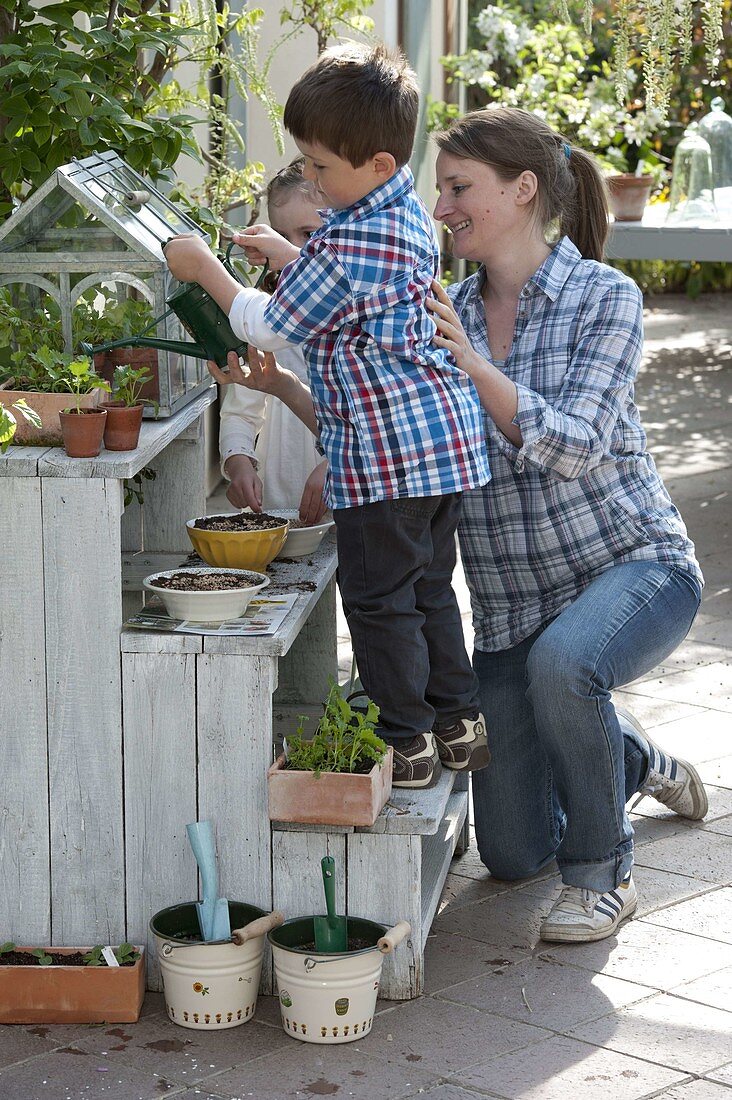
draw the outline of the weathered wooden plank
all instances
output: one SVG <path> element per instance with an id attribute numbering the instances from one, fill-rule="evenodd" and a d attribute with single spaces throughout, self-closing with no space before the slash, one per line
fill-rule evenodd
<path id="1" fill-rule="evenodd" d="M 303 916 L 322 914 L 326 912 L 321 865 L 322 856 L 331 855 L 335 860 L 336 909 L 340 915 L 346 914 L 346 846 L 344 836 L 326 831 L 320 832 L 296 833 L 274 831 L 272 839 L 272 862 L 274 907 L 283 911 L 288 919 Z"/>
<path id="2" fill-rule="evenodd" d="M 198 635 L 182 633 L 167 633 L 141 630 L 134 628 L 124 628 L 120 636 L 120 645 L 122 652 L 130 652 L 159 654 L 182 653 L 202 653 L 202 636 Z"/>
<path id="3" fill-rule="evenodd" d="M 444 768 L 436 784 L 431 788 L 420 790 L 414 790 L 394 788 L 386 805 L 372 827 L 357 827 L 359 832 L 402 834 L 434 834 L 439 828 L 458 773 Z"/>
<path id="4" fill-rule="evenodd" d="M 2 732 L 2 766 L 0 770 L 0 883 L 0 924 L 2 939 L 31 943 L 50 943 L 50 904 L 48 814 L 45 641 L 43 598 L 43 555 L 41 489 L 38 479 L 8 477 L 0 479 L 0 562 L 0 728 Z"/>
<path id="5" fill-rule="evenodd" d="M 408 920 L 412 928 L 410 938 L 402 943 L 393 954 L 385 957 L 379 994 L 386 999 L 408 999 L 419 995 L 423 989 L 422 897 L 421 886 L 422 862 L 422 838 L 418 836 L 359 833 L 347 837 L 348 881 L 348 914 L 359 916 L 391 926 L 401 920 Z"/>
<path id="6" fill-rule="evenodd" d="M 142 581 L 148 576 L 156 572 L 178 568 L 184 564 L 186 555 L 181 551 L 175 551 L 171 553 L 152 553 L 143 550 L 138 552 L 122 554 L 122 584 L 123 592 L 142 592 Z"/>
<path id="7" fill-rule="evenodd" d="M 52 448 L 43 452 L 38 465 L 39 474 L 47 477 L 70 478 L 129 478 L 148 465 L 167 448 L 176 440 L 179 434 L 201 415 L 203 411 L 216 397 L 215 387 L 211 386 L 191 401 L 173 416 L 153 421 L 143 421 L 138 448 L 132 452 L 115 452 L 103 450 L 97 457 L 85 459 L 69 458 L 62 448 Z M 198 479 L 178 486 L 177 495 L 203 492 L 203 480 L 197 468 L 189 469 L 185 463 L 180 470 L 181 482 L 188 476 Z M 155 493 L 157 482 L 145 482 L 145 500 L 155 501 L 154 507 L 146 508 L 146 520 L 154 523 L 157 509 L 165 505 L 155 499 L 166 491 L 163 486 Z M 161 465 L 174 466 L 180 455 L 172 454 L 165 460 L 161 460 Z M 149 544 L 146 536 L 146 549 L 174 549 Z M 174 481 L 171 470 L 164 481 Z M 174 484 L 168 491 L 176 492 Z M 181 443 L 181 447 L 195 445 Z"/>
<path id="8" fill-rule="evenodd" d="M 192 548 L 186 529 L 186 521 L 205 514 L 205 443 L 201 438 L 194 441 L 173 441 L 149 463 L 156 474 L 156 479 L 147 483 L 145 490 L 145 550 L 149 552 L 190 552 Z"/>
<path id="9" fill-rule="evenodd" d="M 62 945 L 119 941 L 125 932 L 123 830 L 122 826 L 121 687 L 119 648 L 121 597 L 119 578 L 120 538 L 120 485 L 118 481 L 44 478 L 42 484 L 44 582 L 46 618 L 52 920 L 52 943 Z"/>
<path id="10" fill-rule="evenodd" d="M 0 477 L 32 477 L 37 476 L 39 459 L 47 452 L 48 448 L 43 448 L 27 446 L 11 446 L 5 454 L 0 454 Z"/>
<path id="11" fill-rule="evenodd" d="M 266 773 L 272 753 L 271 697 L 277 682 L 276 661 L 271 658 L 239 658 L 204 654 L 197 658 L 197 703 L 199 782 L 199 818 L 212 820 L 216 826 L 221 892 L 222 896 L 271 910 L 272 906 L 271 842 L 267 805 Z M 266 955 L 263 966 L 261 990 L 271 991 L 271 968 Z"/>
<path id="12" fill-rule="evenodd" d="M 148 931 L 150 916 L 165 907 L 198 898 L 196 862 L 187 839 L 185 825 L 197 818 L 195 656 L 191 654 L 124 654 L 123 661 L 126 898 L 127 904 L 127 937 L 131 942 L 148 944 L 148 988 L 161 988 L 155 941 Z"/>
<path id="13" fill-rule="evenodd" d="M 316 704 L 324 702 L 333 682 L 337 681 L 338 667 L 336 613 L 336 587 L 334 577 L 327 582 L 318 600 L 291 646 L 280 662 L 280 679 L 275 702 L 295 704 L 300 703 Z"/>
<path id="14" fill-rule="evenodd" d="M 468 797 L 466 792 L 458 792 L 450 796 L 443 821 L 437 834 L 422 837 L 422 902 L 421 906 L 422 932 L 422 942 L 425 943 L 442 894 L 445 881 L 457 842 L 467 813 Z"/>

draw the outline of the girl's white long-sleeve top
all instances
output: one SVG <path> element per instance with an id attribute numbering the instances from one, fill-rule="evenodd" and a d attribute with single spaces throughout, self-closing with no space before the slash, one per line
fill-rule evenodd
<path id="1" fill-rule="evenodd" d="M 227 459 L 233 455 L 242 454 L 254 459 L 263 485 L 263 507 L 265 511 L 280 508 L 298 508 L 307 477 L 323 458 L 316 450 L 314 436 L 283 402 L 269 395 L 233 384 L 226 388 L 221 411 L 219 440 L 222 475 L 227 477 L 224 467 Z M 301 349 L 290 346 L 277 351 L 277 359 L 281 366 L 292 371 L 307 385 L 307 373 Z"/>

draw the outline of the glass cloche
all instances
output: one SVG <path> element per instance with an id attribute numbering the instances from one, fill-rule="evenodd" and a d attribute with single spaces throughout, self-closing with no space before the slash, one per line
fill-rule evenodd
<path id="1" fill-rule="evenodd" d="M 711 110 L 699 120 L 698 131 L 710 146 L 715 203 L 719 213 L 732 218 L 732 117 L 724 111 L 725 103 L 719 96 L 711 101 Z"/>
<path id="2" fill-rule="evenodd" d="M 709 144 L 699 132 L 698 123 L 692 122 L 687 128 L 675 151 L 673 162 L 669 209 L 666 221 L 667 225 L 703 226 L 718 223 L 718 217 L 714 197 L 711 151 Z"/>

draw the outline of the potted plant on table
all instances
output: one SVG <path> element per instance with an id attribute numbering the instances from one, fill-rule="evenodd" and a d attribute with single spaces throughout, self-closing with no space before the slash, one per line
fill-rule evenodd
<path id="1" fill-rule="evenodd" d="M 144 949 L 125 942 L 115 949 L 100 945 L 90 948 L 64 947 L 17 947 L 12 941 L 0 945 L 0 1024 L 135 1022 L 139 1017 L 145 990 L 145 972 Z"/>
<path id="2" fill-rule="evenodd" d="M 374 703 L 368 699 L 364 708 L 356 708 L 344 697 L 338 685 L 334 684 L 329 693 L 322 716 L 312 738 L 308 741 L 303 735 L 303 717 L 295 735 L 288 738 L 285 753 L 279 756 L 268 772 L 269 814 L 271 820 L 314 824 L 371 826 L 391 794 L 393 749 L 374 733 L 379 711 Z"/>
<path id="3" fill-rule="evenodd" d="M 91 361 L 88 357 L 81 357 L 59 365 L 50 372 L 55 385 L 60 389 L 68 390 L 74 397 L 74 405 L 59 414 L 64 445 L 68 457 L 96 457 L 100 452 L 107 414 L 106 409 L 97 407 L 86 408 L 82 406 L 82 398 L 96 390 L 110 391 L 109 384 L 94 372 Z"/>
<path id="4" fill-rule="evenodd" d="M 112 400 L 101 403 L 100 407 L 106 409 L 107 415 L 104 431 L 104 445 L 107 450 L 123 451 L 134 450 L 137 446 L 139 438 L 145 401 L 142 397 L 143 388 L 153 377 L 146 366 L 135 367 L 131 364 L 122 364 L 114 370 L 112 385 Z M 157 403 L 152 402 L 155 407 L 157 412 Z"/>

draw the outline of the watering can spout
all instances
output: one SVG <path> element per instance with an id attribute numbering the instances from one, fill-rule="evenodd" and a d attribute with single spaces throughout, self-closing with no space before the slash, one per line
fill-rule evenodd
<path id="1" fill-rule="evenodd" d="M 123 347 L 136 348 L 145 347 L 205 359 L 213 358 L 201 345 L 193 342 L 161 339 L 155 337 L 135 336 L 108 342 L 95 346 L 82 341 L 79 346 L 82 354 L 92 357 L 96 354 Z"/>

